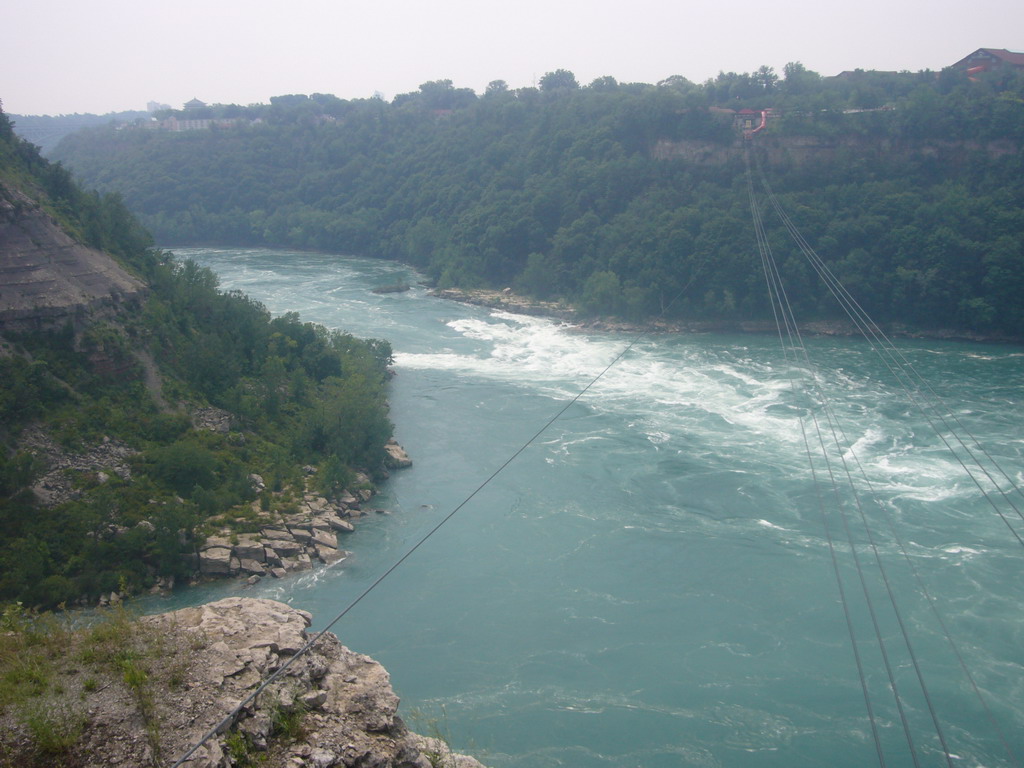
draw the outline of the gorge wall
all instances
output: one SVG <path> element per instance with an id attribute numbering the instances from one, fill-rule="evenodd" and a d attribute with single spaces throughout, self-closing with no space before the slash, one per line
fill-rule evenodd
<path id="1" fill-rule="evenodd" d="M 86 317 L 110 313 L 122 305 L 138 301 L 147 292 L 143 282 L 131 275 L 108 255 L 75 242 L 38 204 L 19 191 L 0 183 L 0 330 L 33 331 L 59 327 L 70 321 L 79 327 Z"/>

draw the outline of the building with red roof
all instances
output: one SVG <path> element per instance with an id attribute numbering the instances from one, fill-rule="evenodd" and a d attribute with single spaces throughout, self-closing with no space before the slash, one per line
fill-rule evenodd
<path id="1" fill-rule="evenodd" d="M 952 69 L 965 70 L 971 75 L 982 72 L 1005 68 L 1024 69 L 1024 53 L 1011 51 L 1004 49 L 980 48 L 952 65 Z"/>

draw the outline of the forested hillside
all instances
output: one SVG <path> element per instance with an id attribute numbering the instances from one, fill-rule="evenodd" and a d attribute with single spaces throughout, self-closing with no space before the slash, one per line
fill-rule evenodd
<path id="1" fill-rule="evenodd" d="M 318 488 L 327 495 L 352 482 L 356 468 L 373 472 L 382 466 L 385 443 L 392 434 L 384 395 L 390 345 L 302 322 L 295 314 L 273 319 L 262 305 L 241 294 L 220 292 L 212 272 L 151 247 L 151 238 L 116 197 L 83 192 L 64 169 L 41 158 L 33 147 L 15 136 L 7 117 L 0 113 L 0 274 L 27 281 L 46 265 L 28 263 L 18 234 L 31 231 L 39 249 L 41 232 L 65 232 L 92 249 L 93 259 L 114 258 L 147 286 L 129 302 L 109 303 L 101 313 L 93 304 L 66 305 L 65 319 L 55 322 L 53 313 L 31 317 L 0 302 L 0 549 L 0 600 L 49 606 L 114 592 L 132 593 L 174 576 L 190 577 L 195 569 L 189 557 L 206 533 L 216 530 L 251 531 L 264 515 L 295 506 L 305 489 L 304 464 L 319 465 Z M 216 414 L 222 428 L 209 428 L 202 415 Z M 40 260 L 59 262 L 63 252 L 41 253 Z"/>
<path id="2" fill-rule="evenodd" d="M 119 194 L 164 243 L 262 244 L 400 259 L 416 264 L 443 286 L 509 286 L 539 298 L 566 298 L 586 311 L 640 319 L 660 314 L 687 319 L 767 319 L 770 315 L 749 213 L 741 136 L 734 111 L 772 108 L 766 128 L 752 138 L 753 153 L 800 230 L 877 321 L 1023 337 L 1024 324 L 1024 75 L 998 71 L 972 79 L 961 73 L 853 73 L 826 79 L 794 62 L 779 77 L 767 66 L 748 74 L 724 73 L 700 86 L 677 76 L 653 85 L 619 83 L 609 76 L 582 86 L 564 69 L 544 75 L 539 87 L 514 90 L 495 80 L 482 95 L 436 80 L 386 103 L 378 99 L 347 101 L 322 94 L 275 97 L 269 105 L 212 107 L 188 117 L 231 117 L 233 125 L 176 133 L 140 127 L 88 130 L 66 138 L 55 154 L 90 186 Z M 776 220 L 765 219 L 798 312 L 807 319 L 830 319 L 836 312 Z"/>
<path id="3" fill-rule="evenodd" d="M 148 113 L 141 111 L 125 111 L 99 115 L 95 114 L 29 115 L 8 114 L 9 118 L 16 126 L 16 132 L 22 138 L 39 147 L 44 155 L 48 154 L 60 141 L 65 136 L 83 128 L 101 126 L 113 123 L 121 123 L 145 118 Z"/>

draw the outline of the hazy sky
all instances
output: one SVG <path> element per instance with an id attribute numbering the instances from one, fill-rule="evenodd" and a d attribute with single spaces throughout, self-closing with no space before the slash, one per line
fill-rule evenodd
<path id="1" fill-rule="evenodd" d="M 144 108 L 149 100 L 177 106 L 194 97 L 209 103 L 256 103 L 284 93 L 332 93 L 343 98 L 370 97 L 377 90 L 389 99 L 431 80 L 444 79 L 482 93 L 489 81 L 502 78 L 513 88 L 531 85 L 546 72 L 561 68 L 573 71 L 581 85 L 608 74 L 623 82 L 654 82 L 678 74 L 700 83 L 722 71 L 751 72 L 764 63 L 780 73 L 786 62 L 797 61 L 826 76 L 854 68 L 893 70 L 940 69 L 982 46 L 1024 51 L 1024 0 L 778 0 L 769 3 L 752 0 L 522 0 L 499 2 L 484 0 L 123 0 L 0 0 L 0 94 L 5 112 L 19 114 L 99 113 Z"/>

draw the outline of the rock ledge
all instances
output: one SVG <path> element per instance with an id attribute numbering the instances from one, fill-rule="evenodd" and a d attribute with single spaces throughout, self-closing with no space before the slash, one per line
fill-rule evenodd
<path id="1" fill-rule="evenodd" d="M 327 633 L 250 705 L 241 710 L 230 730 L 211 739 L 183 764 L 195 768 L 226 768 L 233 764 L 229 744 L 232 732 L 243 734 L 253 748 L 265 754 L 264 766 L 331 768 L 335 766 L 377 768 L 427 768 L 440 764 L 457 768 L 484 768 L 476 759 L 451 753 L 443 743 L 410 732 L 397 713 L 399 701 L 391 687 L 388 673 L 380 664 L 343 646 L 333 634 Z M 291 658 L 307 642 L 311 614 L 272 600 L 235 597 L 142 619 L 144 624 L 191 650 L 190 661 L 182 674 L 182 684 L 171 700 L 160 704 L 163 758 L 175 761 L 258 687 L 261 681 Z M 300 736 L 286 740 L 273 736 L 272 719 L 281 712 L 302 712 Z M 116 761 L 122 765 L 135 764 L 129 754 Z M 106 742 L 117 741 L 116 734 L 107 733 Z"/>

